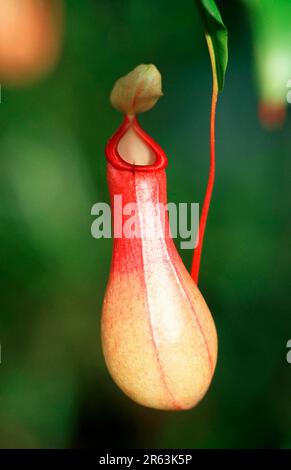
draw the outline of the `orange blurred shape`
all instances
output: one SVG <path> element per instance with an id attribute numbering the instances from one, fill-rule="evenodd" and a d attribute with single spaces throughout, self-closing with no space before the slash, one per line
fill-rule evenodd
<path id="1" fill-rule="evenodd" d="M 32 81 L 44 75 L 52 69 L 57 62 L 60 52 L 63 24 L 63 4 L 61 0 L 0 0 L 0 80 L 5 83 L 14 85 L 18 85 Z"/>
<path id="2" fill-rule="evenodd" d="M 286 108 L 284 104 L 277 104 L 266 102 L 261 102 L 259 105 L 259 116 L 261 123 L 265 128 L 270 129 L 275 129 L 280 127 L 284 124 L 286 116 Z"/>

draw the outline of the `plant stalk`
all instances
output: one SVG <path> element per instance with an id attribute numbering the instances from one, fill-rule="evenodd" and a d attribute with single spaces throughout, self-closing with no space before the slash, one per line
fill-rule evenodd
<path id="1" fill-rule="evenodd" d="M 195 283 L 198 284 L 201 259 L 204 237 L 208 214 L 211 201 L 215 177 L 215 126 L 216 110 L 218 94 L 218 86 L 214 52 L 213 46 L 210 37 L 206 34 L 206 39 L 210 55 L 213 78 L 212 99 L 211 103 L 210 122 L 210 162 L 208 180 L 200 218 L 199 229 L 199 235 L 198 244 L 194 251 L 191 270 L 191 275 Z"/>

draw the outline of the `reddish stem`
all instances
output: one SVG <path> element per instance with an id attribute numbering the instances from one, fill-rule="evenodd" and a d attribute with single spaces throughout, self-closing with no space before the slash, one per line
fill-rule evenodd
<path id="1" fill-rule="evenodd" d="M 199 234 L 198 245 L 194 251 L 192 264 L 191 271 L 191 275 L 195 283 L 198 284 L 198 281 L 200 266 L 202 250 L 203 246 L 204 236 L 207 220 L 211 199 L 214 185 L 215 175 L 215 119 L 218 91 L 214 81 L 212 96 L 210 119 L 210 163 L 208 181 L 205 195 L 200 219 L 199 228 Z"/>

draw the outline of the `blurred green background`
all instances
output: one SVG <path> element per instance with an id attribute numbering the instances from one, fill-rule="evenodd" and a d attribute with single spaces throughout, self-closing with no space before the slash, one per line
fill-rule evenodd
<path id="1" fill-rule="evenodd" d="M 101 306 L 110 265 L 112 240 L 94 240 L 91 235 L 91 206 L 98 201 L 108 201 L 104 148 L 107 140 L 121 122 L 121 116 L 110 107 L 108 97 L 114 81 L 140 63 L 154 63 L 162 73 L 164 96 L 153 111 L 141 116 L 140 122 L 165 150 L 169 159 L 167 174 L 169 202 L 202 201 L 208 172 L 208 133 L 211 90 L 211 72 L 206 44 L 193 0 L 178 2 L 166 0 L 67 0 L 63 55 L 54 73 L 35 85 L 24 88 L 2 87 L 2 100 L 0 108 L 0 141 L 1 305 L 0 328 L 1 355 L 0 376 L 0 448 L 95 448 L 99 447 L 224 448 L 291 447 L 291 365 L 286 362 L 286 344 L 291 335 L 289 267 L 290 263 L 290 156 L 291 152 L 290 115 L 281 131 L 269 132 L 260 128 L 252 69 L 251 34 L 243 6 L 239 1 L 218 2 L 230 35 L 230 57 L 225 89 L 219 100 L 217 119 L 217 177 L 202 259 L 200 287 L 214 316 L 219 336 L 219 360 L 212 386 L 202 403 L 191 411 L 172 413 L 142 408 L 127 399 L 116 387 L 106 370 L 101 352 L 99 330 Z M 192 252 L 184 251 L 180 254 L 189 268 Z"/>

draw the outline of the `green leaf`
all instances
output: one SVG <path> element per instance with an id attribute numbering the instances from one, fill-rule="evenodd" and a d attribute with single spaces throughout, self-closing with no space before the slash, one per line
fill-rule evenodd
<path id="1" fill-rule="evenodd" d="M 214 79 L 216 80 L 218 91 L 222 91 L 223 88 L 228 59 L 228 35 L 226 27 L 224 24 L 217 6 L 215 0 L 197 0 L 198 7 L 202 20 L 210 53 L 213 69 Z"/>

